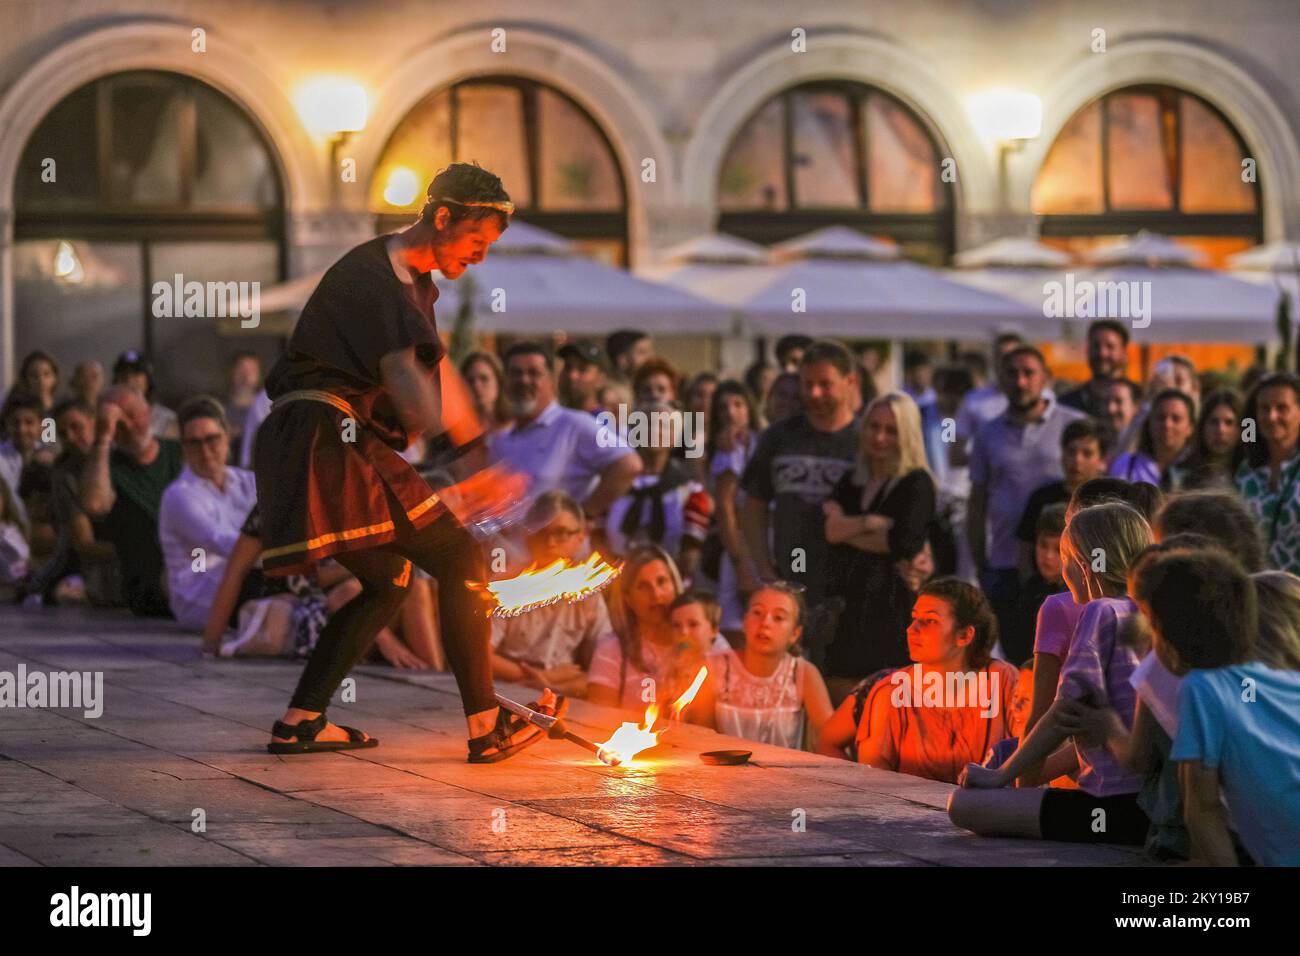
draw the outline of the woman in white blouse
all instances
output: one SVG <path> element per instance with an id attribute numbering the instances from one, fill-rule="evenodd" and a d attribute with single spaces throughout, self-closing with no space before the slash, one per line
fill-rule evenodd
<path id="1" fill-rule="evenodd" d="M 223 410 L 218 400 L 201 395 L 185 403 L 177 414 L 185 465 L 179 477 L 162 494 L 159 516 L 159 536 L 166 566 L 170 606 L 177 620 L 189 630 L 202 631 L 226 564 L 240 533 L 240 529 L 257 499 L 253 472 L 226 464 L 231 444 Z M 260 590 L 260 581 L 250 580 L 248 586 Z"/>

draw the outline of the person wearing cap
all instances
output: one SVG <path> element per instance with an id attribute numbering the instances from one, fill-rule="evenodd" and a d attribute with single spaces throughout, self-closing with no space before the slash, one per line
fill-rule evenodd
<path id="1" fill-rule="evenodd" d="M 134 388 L 144 396 L 149 405 L 151 429 L 154 436 L 161 439 L 179 439 L 179 422 L 176 412 L 156 401 L 155 388 L 155 379 L 152 362 L 139 351 L 132 349 L 121 353 L 113 366 L 113 385 L 122 384 Z"/>
<path id="2" fill-rule="evenodd" d="M 433 268 L 452 281 L 482 260 L 507 226 L 514 207 L 499 177 L 475 164 L 453 163 L 434 177 L 418 220 L 399 233 L 374 237 L 351 250 L 325 272 L 302 312 L 286 349 L 265 380 L 273 408 L 259 429 L 254 454 L 264 574 L 275 576 L 302 572 L 330 556 L 357 577 L 362 591 L 331 617 L 305 667 L 284 717 L 273 725 L 270 752 L 289 754 L 374 747 L 378 742 L 360 730 L 328 723 L 324 713 L 335 691 L 406 599 L 414 564 L 438 581 L 439 618 L 446 654 L 457 681 L 468 726 L 470 763 L 497 762 L 542 739 L 542 732 L 498 707 L 493 686 L 489 626 L 480 597 L 468 584 L 487 580 L 483 551 L 464 524 L 522 494 L 522 481 L 497 468 L 484 469 L 485 436 L 466 386 L 449 359 L 435 323 Z M 400 453 L 424 435 L 452 446 L 457 483 L 437 493 Z M 562 713 L 561 701 L 545 691 L 533 709 Z"/>
<path id="3" fill-rule="evenodd" d="M 559 348 L 558 355 L 564 363 L 560 377 L 560 391 L 563 404 L 567 407 L 597 415 L 603 410 L 599 398 L 601 390 L 607 379 L 609 365 L 601 346 L 589 340 L 575 340 Z"/>

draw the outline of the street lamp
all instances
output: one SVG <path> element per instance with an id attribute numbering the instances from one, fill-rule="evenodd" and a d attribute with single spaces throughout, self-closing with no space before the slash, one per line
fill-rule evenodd
<path id="1" fill-rule="evenodd" d="M 330 193 L 332 202 L 337 200 L 339 177 L 338 164 L 340 151 L 351 135 L 364 129 L 368 118 L 368 95 L 360 84 L 342 77 L 318 77 L 301 85 L 297 91 L 296 104 L 303 123 L 314 136 L 329 141 Z"/>
<path id="2" fill-rule="evenodd" d="M 1042 109 L 1040 98 L 1031 93 L 1003 88 L 995 88 L 970 96 L 968 103 L 968 111 L 975 126 L 985 137 L 995 143 L 999 152 L 999 195 L 1000 207 L 1003 212 L 1009 211 L 1008 158 L 1010 153 L 1022 150 L 1028 141 L 1037 137 L 1041 133 Z"/>

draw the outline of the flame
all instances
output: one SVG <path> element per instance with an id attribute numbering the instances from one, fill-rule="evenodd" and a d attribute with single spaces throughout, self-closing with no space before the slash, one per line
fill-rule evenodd
<path id="1" fill-rule="evenodd" d="M 599 757 L 604 762 L 614 766 L 631 762 L 637 754 L 656 745 L 659 737 L 667 728 L 657 731 L 653 729 L 658 718 L 658 705 L 650 704 L 646 710 L 641 726 L 625 721 L 607 741 L 598 745 L 600 749 Z M 669 708 L 673 719 L 678 719 L 683 710 L 694 700 L 708 674 L 706 666 L 701 666 L 692 683 Z"/>
<path id="2" fill-rule="evenodd" d="M 512 578 L 489 582 L 485 585 L 471 582 L 469 587 L 483 591 L 496 603 L 490 614 L 496 617 L 512 617 L 556 603 L 563 600 L 573 604 L 598 592 L 617 576 L 621 569 L 609 565 L 598 552 L 593 552 L 585 562 L 574 563 L 560 559 L 542 568 L 531 568 Z"/>

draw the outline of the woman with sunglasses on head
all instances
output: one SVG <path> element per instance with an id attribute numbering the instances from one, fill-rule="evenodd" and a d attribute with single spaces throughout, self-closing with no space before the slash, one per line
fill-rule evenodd
<path id="1" fill-rule="evenodd" d="M 492 665 L 494 678 L 540 688 L 550 687 L 557 692 L 572 696 L 585 696 L 587 683 L 586 670 L 598 639 L 615 634 L 603 599 L 597 595 L 575 603 L 559 602 L 517 616 L 492 619 Z M 557 490 L 540 495 L 529 510 L 526 520 L 528 550 L 534 568 L 543 568 L 558 560 L 573 561 L 581 559 L 585 534 L 585 515 L 579 503 L 565 492 Z"/>
<path id="2" fill-rule="evenodd" d="M 670 617 L 673 603 L 683 590 L 681 575 L 671 556 L 659 546 L 650 545 L 637 548 L 625 559 L 620 576 L 611 590 L 611 615 L 615 633 L 598 640 L 588 676 L 588 699 L 595 703 L 639 711 L 654 701 L 666 705 L 685 689 L 704 660 L 705 650 L 697 641 L 678 638 Z"/>

